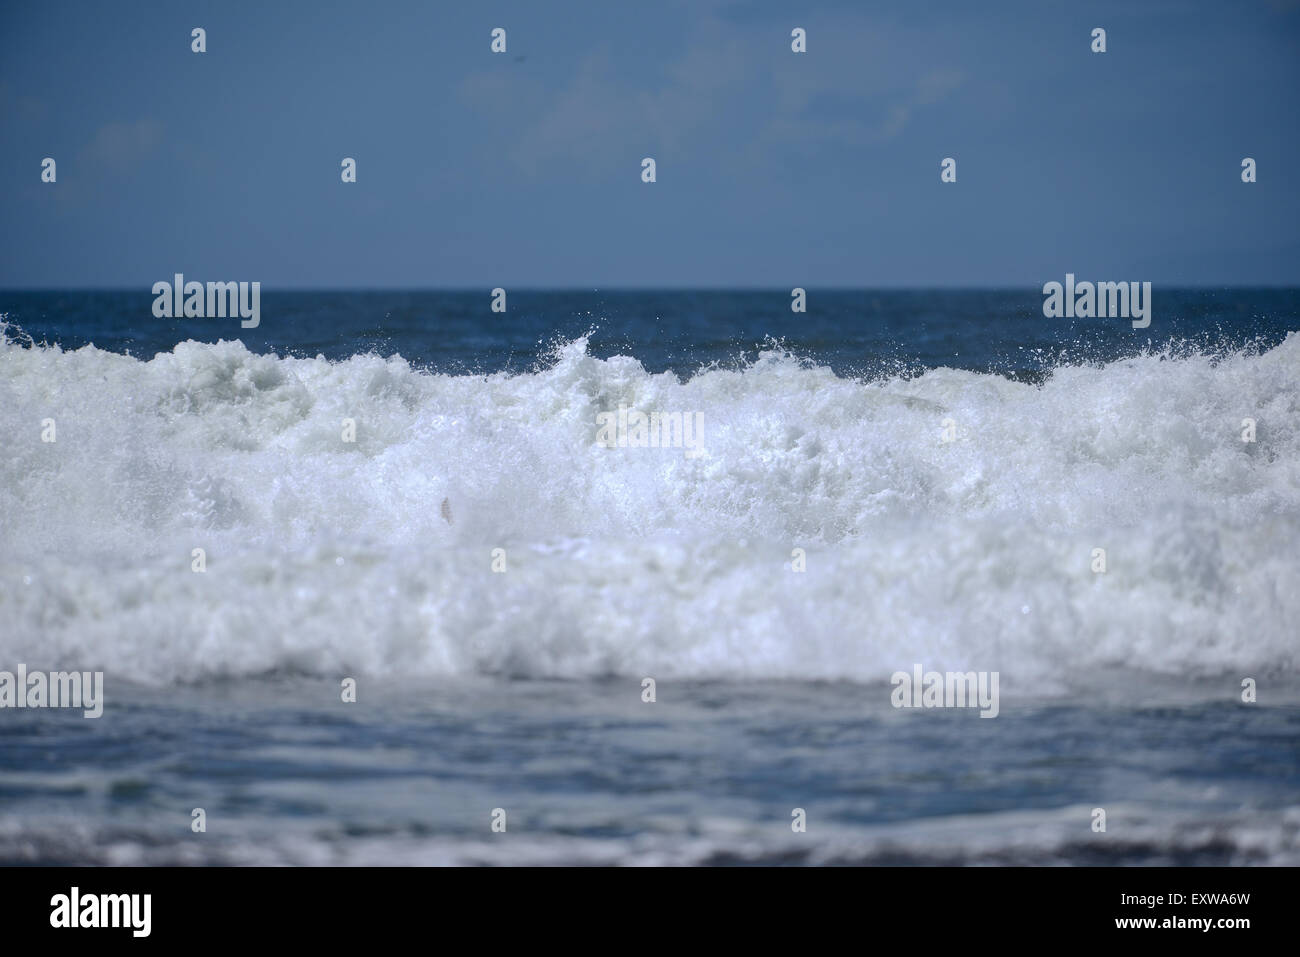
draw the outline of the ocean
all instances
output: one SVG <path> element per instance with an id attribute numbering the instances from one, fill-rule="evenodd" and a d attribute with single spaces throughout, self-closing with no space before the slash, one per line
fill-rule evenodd
<path id="1" fill-rule="evenodd" d="M 55 708 L 0 708 L 0 864 L 1300 864 L 1300 289 L 1155 289 L 1149 328 L 1121 319 L 1046 319 L 1040 290 L 808 290 L 807 313 L 792 313 L 790 291 L 508 290 L 506 312 L 493 312 L 491 292 L 264 292 L 256 329 L 235 318 L 155 319 L 149 290 L 0 293 L 0 671 L 103 671 L 103 717 Z M 998 707 L 897 707 L 895 675 L 912 671 L 997 674 Z"/>

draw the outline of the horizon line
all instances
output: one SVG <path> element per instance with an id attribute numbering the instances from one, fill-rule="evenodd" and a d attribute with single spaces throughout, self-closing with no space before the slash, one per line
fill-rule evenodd
<path id="1" fill-rule="evenodd" d="M 584 285 L 501 285 L 496 286 L 476 285 L 383 286 L 371 285 L 274 286 L 264 291 L 291 293 L 369 292 L 380 293 L 490 293 L 495 288 L 503 288 L 510 292 L 707 292 L 730 293 L 741 292 L 790 294 L 793 288 L 834 292 L 987 292 L 1040 290 L 1040 286 L 1013 284 L 974 285 L 879 285 L 807 284 L 795 287 L 744 285 L 631 285 L 615 284 L 589 287 Z M 152 295 L 152 283 L 145 285 L 78 285 L 56 286 L 34 285 L 0 286 L 0 293 L 135 292 Z M 1148 280 L 1155 287 L 1184 290 L 1300 290 L 1300 283 L 1161 283 Z M 258 280 L 260 288 L 269 285 Z"/>

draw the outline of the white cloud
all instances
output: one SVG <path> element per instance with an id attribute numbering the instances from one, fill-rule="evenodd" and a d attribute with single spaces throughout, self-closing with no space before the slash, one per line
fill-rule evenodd
<path id="1" fill-rule="evenodd" d="M 128 172 L 138 166 L 162 141 L 162 126 L 154 120 L 143 119 L 133 123 L 110 123 L 101 127 L 82 152 L 81 158 L 83 165 L 94 165 L 117 173 Z"/>

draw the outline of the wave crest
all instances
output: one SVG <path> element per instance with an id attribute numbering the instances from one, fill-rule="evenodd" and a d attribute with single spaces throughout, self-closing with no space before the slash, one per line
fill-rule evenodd
<path id="1" fill-rule="evenodd" d="M 101 667 L 125 679 L 159 683 L 290 669 L 321 673 L 592 675 L 605 674 L 881 680 L 916 661 L 932 667 L 1003 671 L 1004 688 L 1061 688 L 1117 666 L 1184 676 L 1294 672 L 1300 603 L 1295 545 L 1300 534 L 1300 338 L 1296 333 L 1264 354 L 1141 356 L 1101 366 L 1058 366 L 1039 386 L 951 368 L 871 381 L 844 378 L 774 347 L 744 367 L 650 375 L 633 357 L 593 358 L 584 338 L 558 345 L 546 366 L 524 375 L 459 376 L 424 373 L 400 358 L 357 355 L 344 361 L 253 355 L 240 342 L 184 343 L 147 361 L 87 347 L 73 351 L 0 340 L 0 617 L 0 659 L 41 667 Z M 602 448 L 596 415 L 620 409 L 701 415 L 699 448 Z M 1107 574 L 1091 572 L 1092 548 L 1107 549 Z M 208 571 L 191 572 L 191 549 L 202 547 Z M 791 571 L 792 549 L 806 550 L 807 572 Z M 491 549 L 505 549 L 507 571 L 493 573 Z M 55 420 L 57 442 L 40 441 L 44 419 Z M 1256 442 L 1241 441 L 1244 418 L 1256 420 Z M 355 442 L 342 440 L 346 419 L 355 421 Z"/>

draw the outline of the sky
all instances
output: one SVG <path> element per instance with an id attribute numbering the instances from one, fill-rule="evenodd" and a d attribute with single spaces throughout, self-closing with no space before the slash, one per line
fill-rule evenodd
<path id="1" fill-rule="evenodd" d="M 711 0 L 468 2 L 4 2 L 0 3 L 0 288 L 145 287 L 180 272 L 197 281 L 261 281 L 263 288 L 730 287 L 1040 286 L 1072 272 L 1082 279 L 1202 285 L 1300 285 L 1300 2 L 1059 2 L 715 2 Z M 341 182 L 342 158 L 357 160 L 357 183 Z M 1241 182 L 1242 158 L 1256 159 L 1258 182 Z M 791 52 L 793 28 L 807 30 L 807 53 Z M 941 161 L 955 158 L 957 182 L 941 183 Z M 191 52 L 192 28 L 206 30 L 207 52 Z M 657 182 L 642 183 L 642 158 L 655 158 Z M 43 158 L 56 159 L 57 182 L 41 182 Z M 506 53 L 490 51 L 494 27 L 506 29 Z M 1106 53 L 1091 52 L 1093 28 L 1106 29 Z"/>

